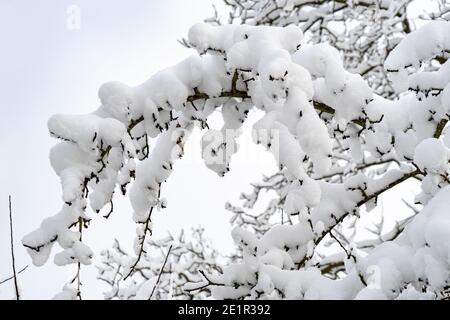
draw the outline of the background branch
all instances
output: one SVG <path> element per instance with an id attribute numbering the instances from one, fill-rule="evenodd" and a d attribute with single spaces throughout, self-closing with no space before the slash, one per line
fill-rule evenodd
<path id="1" fill-rule="evenodd" d="M 163 266 L 162 266 L 158 276 L 157 281 L 154 286 L 150 296 L 148 300 L 152 300 L 151 299 L 160 281 L 161 277 L 162 274 L 172 249 L 172 244 L 169 248 L 169 249 L 164 261 Z"/>
<path id="2" fill-rule="evenodd" d="M 13 227 L 12 212 L 11 195 L 9 195 L 9 212 L 10 232 L 10 241 L 11 253 L 12 263 L 13 275 L 15 291 L 16 296 L 16 300 L 20 300 L 20 296 L 18 284 L 17 279 L 17 275 L 15 265 L 15 261 L 13 233 Z"/>

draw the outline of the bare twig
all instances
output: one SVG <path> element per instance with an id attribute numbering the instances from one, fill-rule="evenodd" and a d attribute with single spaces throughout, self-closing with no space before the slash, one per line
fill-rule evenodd
<path id="1" fill-rule="evenodd" d="M 350 250 L 349 252 L 346 248 L 338 238 L 330 231 L 329 233 L 330 237 L 332 237 L 339 245 L 345 253 L 348 259 L 353 258 L 353 259 L 356 263 L 356 257 L 353 255 L 352 254 Z"/>
<path id="2" fill-rule="evenodd" d="M 9 212 L 10 232 L 10 240 L 12 264 L 13 274 L 16 297 L 17 300 L 20 300 L 20 296 L 17 279 L 17 275 L 15 265 L 15 260 L 13 234 L 13 227 L 12 214 L 11 195 L 9 195 Z"/>
<path id="3" fill-rule="evenodd" d="M 14 279 L 14 275 L 13 275 L 11 276 L 10 276 L 0 281 L 0 285 L 7 282 L 8 281 L 12 279 Z M 17 272 L 17 275 L 21 273 L 27 269 L 28 267 L 28 265 L 26 265 L 26 266 L 22 268 L 22 269 Z"/>
<path id="4" fill-rule="evenodd" d="M 169 248 L 168 252 L 165 258 L 162 268 L 161 268 L 156 282 L 154 286 L 150 296 L 148 300 L 152 300 L 151 299 L 160 281 L 160 279 L 166 264 L 169 256 L 172 249 L 172 244 Z"/>

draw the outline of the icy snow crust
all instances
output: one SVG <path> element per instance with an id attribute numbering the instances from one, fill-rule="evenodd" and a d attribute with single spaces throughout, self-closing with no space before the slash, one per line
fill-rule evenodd
<path id="1" fill-rule="evenodd" d="M 133 88 L 118 82 L 105 83 L 99 90 L 100 107 L 90 115 L 55 115 L 48 122 L 50 134 L 62 140 L 50 152 L 51 164 L 61 180 L 64 205 L 59 213 L 43 221 L 38 229 L 22 239 L 36 266 L 46 263 L 55 242 L 63 249 L 54 257 L 57 265 L 76 263 L 90 264 L 93 253 L 80 239 L 80 227 L 88 224 L 87 206 L 97 213 L 111 204 L 116 188 L 126 193 L 130 182 L 134 180 L 128 192 L 133 209 L 133 219 L 137 224 L 136 255 L 144 249 L 145 237 L 152 232 L 151 215 L 154 207 L 161 206 L 160 189 L 172 171 L 175 160 L 182 157 L 184 143 L 195 125 L 207 130 L 202 140 L 204 164 L 221 176 L 227 172 L 233 154 L 237 149 L 235 139 L 225 140 L 225 132 L 231 129 L 238 133 L 250 109 L 257 108 L 266 113 L 253 127 L 254 140 L 272 152 L 287 180 L 285 212 L 300 216 L 299 224 L 274 226 L 261 239 L 239 227 L 233 231 L 234 240 L 244 249 L 244 261 L 231 265 L 216 280 L 227 285 L 214 287 L 213 295 L 218 298 L 258 297 L 263 294 L 269 297 L 293 298 L 388 298 L 433 297 L 432 293 L 420 291 L 420 282 L 426 282 L 437 290 L 448 285 L 450 256 L 450 220 L 446 210 L 449 206 L 450 189 L 442 187 L 448 167 L 448 139 L 438 139 L 450 114 L 449 61 L 437 72 L 416 72 L 408 76 L 411 68 L 418 68 L 420 62 L 450 48 L 450 22 L 431 22 L 422 29 L 407 36 L 391 53 L 385 64 L 398 88 L 404 88 L 405 79 L 413 91 L 402 95 L 399 100 L 391 101 L 375 95 L 360 75 L 347 72 L 343 67 L 338 52 L 326 44 L 302 45 L 302 30 L 295 26 L 279 27 L 236 25 L 214 26 L 200 23 L 189 30 L 189 43 L 200 53 L 156 74 L 143 84 Z M 357 214 L 359 207 L 382 192 L 387 187 L 417 169 L 424 174 L 423 189 L 417 200 L 428 205 L 411 223 L 399 239 L 382 244 L 370 254 L 347 266 L 350 274 L 343 280 L 331 280 L 321 275 L 320 270 L 308 264 L 316 246 L 336 223 L 348 215 Z M 366 152 L 379 161 L 393 156 L 402 167 L 376 179 L 357 175 L 340 184 L 313 179 L 332 171 L 331 161 L 334 135 L 337 131 L 347 136 L 344 141 L 356 159 Z M 214 110 L 223 113 L 224 127 L 210 130 L 206 120 Z M 375 286 L 368 286 L 367 276 L 375 266 L 380 279 Z M 73 296 L 68 286 L 63 295 Z M 322 118 L 326 114 L 333 117 L 332 121 Z"/>

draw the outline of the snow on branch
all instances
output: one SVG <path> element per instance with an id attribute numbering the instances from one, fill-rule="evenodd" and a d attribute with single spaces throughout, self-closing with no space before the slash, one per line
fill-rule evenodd
<path id="1" fill-rule="evenodd" d="M 229 15 L 222 17 L 216 13 L 208 22 L 222 25 L 225 19 L 227 23 L 237 23 L 254 25 L 285 26 L 292 24 L 297 25 L 301 28 L 309 42 L 314 44 L 327 43 L 338 49 L 343 58 L 343 62 L 346 69 L 354 73 L 358 73 L 365 78 L 376 93 L 385 97 L 392 97 L 396 94 L 383 67 L 384 60 L 390 52 L 404 36 L 414 30 L 416 18 L 408 7 L 415 1 L 411 0 L 362 0 L 358 1 L 334 0 L 322 0 L 318 1 L 302 0 L 224 0 Z M 445 15 L 448 8 L 442 5 L 440 1 L 436 1 L 440 9 L 436 12 L 429 12 L 427 17 L 418 17 L 422 19 L 436 19 L 439 14 Z"/>
<path id="2" fill-rule="evenodd" d="M 192 291 L 213 287 L 212 296 L 224 298 L 262 297 L 305 298 L 395 297 L 409 296 L 444 297 L 448 288 L 448 269 L 440 252 L 448 247 L 425 241 L 416 244 L 414 237 L 426 237 L 427 229 L 413 230 L 425 218 L 431 227 L 442 218 L 442 226 L 447 227 L 446 217 L 434 212 L 450 181 L 448 176 L 449 142 L 448 133 L 441 141 L 450 113 L 450 87 L 444 63 L 438 71 L 426 74 L 428 81 L 439 84 L 442 90 L 425 96 L 411 92 L 402 94 L 399 99 L 391 100 L 377 95 L 361 75 L 347 71 L 337 50 L 324 43 L 306 45 L 301 28 L 291 25 L 282 27 L 239 25 L 216 26 L 203 23 L 191 27 L 187 41 L 198 53 L 174 66 L 159 72 L 136 88 L 112 81 L 99 88 L 100 107 L 88 115 L 54 115 L 48 124 L 51 135 L 61 140 L 51 151 L 50 157 L 53 168 L 61 180 L 64 205 L 59 213 L 43 221 L 38 229 L 22 239 L 36 266 L 44 264 L 56 242 L 63 250 L 55 255 L 56 265 L 90 264 L 93 252 L 81 239 L 82 230 L 89 226 L 88 205 L 94 213 L 109 208 L 106 218 L 113 212 L 113 197 L 117 187 L 123 194 L 128 193 L 133 210 L 133 220 L 138 224 L 133 256 L 113 278 L 107 279 L 113 288 L 112 298 L 120 294 L 114 277 L 118 276 L 127 281 L 141 271 L 143 260 L 150 253 L 153 209 L 163 210 L 167 204 L 161 195 L 162 185 L 169 177 L 177 160 L 183 156 L 185 143 L 195 125 L 205 131 L 202 141 L 202 157 L 207 167 L 222 176 L 228 173 L 243 123 L 252 109 L 260 109 L 264 115 L 253 125 L 253 140 L 272 153 L 280 168 L 279 174 L 257 188 L 275 190 L 280 198 L 272 204 L 272 212 L 281 209 L 289 224 L 276 224 L 265 214 L 253 218 L 238 208 L 229 205 L 238 226 L 231 234 L 242 251 L 242 262 L 231 264 L 216 275 L 204 270 L 198 286 L 187 286 Z M 338 234 L 342 221 L 358 217 L 361 205 L 370 209 L 382 193 L 413 177 L 422 177 L 422 191 L 416 201 L 428 206 L 404 228 L 411 237 L 402 236 L 382 244 L 366 257 Z M 400 69 L 398 55 L 423 56 L 417 51 L 403 49 L 411 41 L 417 44 L 426 34 L 430 42 L 447 45 L 443 32 L 449 22 L 441 22 L 434 38 L 419 30 L 410 34 L 391 53 L 385 64 Z M 341 260 L 321 264 L 315 249 L 331 236 L 346 254 Z M 148 297 L 159 282 L 159 277 L 148 277 L 140 292 L 125 293 L 124 297 Z M 370 288 L 369 270 L 374 265 L 384 278 L 376 289 Z M 345 280 L 333 280 L 321 274 L 322 269 L 346 270 Z M 221 112 L 224 122 L 222 128 L 209 128 L 208 117 L 215 111 Z M 252 208 L 259 192 L 245 200 Z M 74 291 L 66 287 L 63 296 L 74 297 Z M 372 173 L 373 167 L 384 166 L 381 174 Z M 417 289 L 425 278 L 425 294 Z M 430 272 L 427 263 L 431 263 L 439 272 Z M 176 251 L 174 246 L 170 255 L 163 255 L 170 261 Z M 246 224 L 254 225 L 253 232 L 246 230 Z M 117 246 L 118 256 L 125 256 Z M 329 286 L 336 296 L 330 296 Z"/>
<path id="3" fill-rule="evenodd" d="M 209 272 L 218 272 L 223 270 L 218 264 L 220 259 L 218 252 L 212 246 L 208 239 L 204 236 L 202 228 L 196 227 L 188 234 L 182 232 L 176 237 L 170 236 L 156 240 L 147 239 L 147 251 L 139 261 L 138 265 L 134 267 L 135 271 L 129 278 L 125 279 L 131 264 L 134 263 L 134 257 L 123 250 L 116 239 L 112 249 L 104 250 L 101 254 L 102 262 L 98 269 L 98 278 L 108 284 L 112 288 L 104 294 L 106 299 L 155 299 L 193 299 L 194 297 L 188 289 L 196 287 L 196 298 L 201 297 L 205 298 L 210 296 L 210 291 L 208 287 L 200 288 L 198 284 L 202 284 L 202 276 L 197 272 L 200 268 Z"/>

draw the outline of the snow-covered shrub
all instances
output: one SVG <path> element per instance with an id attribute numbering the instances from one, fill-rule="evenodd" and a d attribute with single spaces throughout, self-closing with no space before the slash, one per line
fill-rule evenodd
<path id="1" fill-rule="evenodd" d="M 126 279 L 129 269 L 135 260 L 134 256 L 127 253 L 121 248 L 117 239 L 112 248 L 101 252 L 102 262 L 98 267 L 100 279 L 109 285 L 111 289 L 105 293 L 105 299 L 193 299 L 194 295 L 189 292 L 190 283 L 201 283 L 203 279 L 199 271 L 208 272 L 221 272 L 222 270 L 218 263 L 219 254 L 211 245 L 210 241 L 204 237 L 202 228 L 198 227 L 192 230 L 191 234 L 185 235 L 183 231 L 176 237 L 170 236 L 162 239 L 154 240 L 149 237 L 146 241 L 147 251 L 143 253 L 139 263 L 134 267 L 135 272 Z M 207 285 L 201 288 L 195 286 L 195 299 L 206 298 L 210 296 L 210 289 Z"/>

